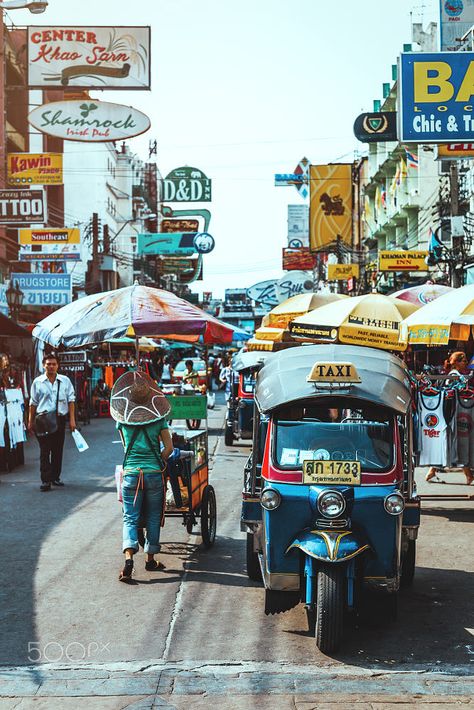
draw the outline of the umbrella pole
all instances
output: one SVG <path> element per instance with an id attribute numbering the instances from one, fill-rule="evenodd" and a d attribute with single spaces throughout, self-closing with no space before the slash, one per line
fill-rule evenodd
<path id="1" fill-rule="evenodd" d="M 137 370 L 140 370 L 140 366 L 139 349 L 139 338 L 135 336 L 136 359 L 137 363 Z"/>

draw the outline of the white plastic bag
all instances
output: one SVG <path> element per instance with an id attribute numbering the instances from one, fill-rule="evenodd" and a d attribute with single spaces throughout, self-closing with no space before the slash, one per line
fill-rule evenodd
<path id="1" fill-rule="evenodd" d="M 76 428 L 72 433 L 72 436 L 79 452 L 83 452 L 90 448 L 89 447 L 89 446 L 84 438 L 81 434 Z"/>

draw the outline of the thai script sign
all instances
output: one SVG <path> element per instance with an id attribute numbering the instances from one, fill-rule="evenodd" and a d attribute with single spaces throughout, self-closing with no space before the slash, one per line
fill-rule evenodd
<path id="1" fill-rule="evenodd" d="M 45 274 L 23 273 L 12 273 L 10 278 L 13 282 L 17 282 L 24 295 L 24 305 L 41 306 L 50 306 L 57 307 L 65 305 L 71 302 L 72 298 L 72 283 L 70 274 Z"/>
<path id="2" fill-rule="evenodd" d="M 282 253 L 282 266 L 283 270 L 290 271 L 310 269 L 314 268 L 316 259 L 314 255 L 310 252 L 308 247 L 302 247 L 298 248 L 283 248 Z"/>
<path id="3" fill-rule="evenodd" d="M 194 244 L 195 233 L 171 233 L 167 234 L 157 233 L 138 234 L 137 247 L 137 251 L 139 255 L 175 255 L 188 256 L 194 254 L 196 250 Z"/>
<path id="4" fill-rule="evenodd" d="M 44 223 L 46 219 L 43 190 L 24 190 L 0 190 L 0 224 L 8 224 L 17 225 L 35 223 Z"/>
<path id="5" fill-rule="evenodd" d="M 39 154 L 27 153 L 9 153 L 7 156 L 7 179 L 9 185 L 32 185 L 52 184 L 59 185 L 63 184 L 63 157 L 62 153 L 43 153 Z"/>
<path id="6" fill-rule="evenodd" d="M 190 396 L 175 395 L 166 397 L 171 406 L 171 413 L 168 415 L 170 419 L 200 419 L 202 420 L 207 418 L 207 399 L 205 395 Z"/>
<path id="7" fill-rule="evenodd" d="M 31 88 L 56 88 L 69 87 L 112 89 L 150 89 L 150 27 L 114 27 L 110 26 L 98 27 L 28 26 L 28 83 Z"/>
<path id="8" fill-rule="evenodd" d="M 105 142 L 123 140 L 136 136 L 148 130 L 150 126 L 150 120 L 145 114 L 133 108 L 113 103 L 92 100 L 61 101 L 44 104 L 34 109 L 28 116 L 28 122 L 41 132 L 63 139 L 86 142 Z"/>
<path id="9" fill-rule="evenodd" d="M 346 280 L 352 277 L 359 278 L 359 264 L 327 264 L 327 276 L 328 280 Z"/>
<path id="10" fill-rule="evenodd" d="M 379 271 L 428 271 L 429 268 L 426 262 L 429 252 L 425 251 L 379 251 Z"/>
<path id="11" fill-rule="evenodd" d="M 351 244 L 352 230 L 352 164 L 330 164 L 326 165 L 310 165 L 310 247 L 312 251 L 326 250 L 330 247 L 336 245 L 339 240 L 349 245 Z"/>
<path id="12" fill-rule="evenodd" d="M 212 200 L 211 193 L 211 181 L 201 170 L 191 167 L 180 167 L 170 172 L 163 181 L 163 200 L 169 202 L 207 202 Z"/>
<path id="13" fill-rule="evenodd" d="M 424 53 L 403 53 L 400 58 L 400 78 L 401 82 L 399 95 L 400 142 L 433 143 L 443 143 L 466 142 L 474 140 L 474 52 L 458 52 Z"/>
<path id="14" fill-rule="evenodd" d="M 442 51 L 454 51 L 459 50 L 459 43 L 457 40 L 463 37 L 470 29 L 474 24 L 474 0 L 439 0 L 440 6 L 440 42 Z"/>
<path id="15" fill-rule="evenodd" d="M 42 229 L 19 229 L 19 243 L 22 245 L 31 245 L 36 244 L 40 245 L 63 244 L 80 244 L 80 230 L 77 228 L 44 228 Z"/>

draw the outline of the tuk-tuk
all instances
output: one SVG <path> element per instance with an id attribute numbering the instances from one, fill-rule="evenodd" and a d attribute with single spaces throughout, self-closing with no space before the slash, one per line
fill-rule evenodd
<path id="1" fill-rule="evenodd" d="M 250 351 L 244 352 L 240 351 L 234 355 L 231 363 L 232 373 L 231 389 L 227 405 L 224 436 L 225 446 L 231 446 L 236 439 L 251 440 L 253 435 L 253 421 L 255 378 L 257 372 L 272 353 L 263 351 Z"/>
<path id="2" fill-rule="evenodd" d="M 309 628 L 314 634 L 318 648 L 324 652 L 334 652 L 342 641 L 344 617 L 347 611 L 356 613 L 376 601 L 387 614 L 395 615 L 398 587 L 412 582 L 415 565 L 415 548 L 420 515 L 420 503 L 415 490 L 413 463 L 413 432 L 410 383 L 402 360 L 380 350 L 346 345 L 311 345 L 274 354 L 257 375 L 252 453 L 245 470 L 241 525 L 247 536 L 247 573 L 250 578 L 263 580 L 265 591 L 265 614 L 284 612 L 302 602 L 306 605 Z"/>

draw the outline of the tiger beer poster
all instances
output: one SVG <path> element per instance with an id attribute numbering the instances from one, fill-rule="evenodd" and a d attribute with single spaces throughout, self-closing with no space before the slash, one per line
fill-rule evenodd
<path id="1" fill-rule="evenodd" d="M 352 190 L 352 164 L 329 164 L 327 165 L 310 165 L 310 247 L 311 251 L 327 250 L 337 244 L 338 240 L 350 246 L 352 238 L 352 209 L 353 205 Z"/>

